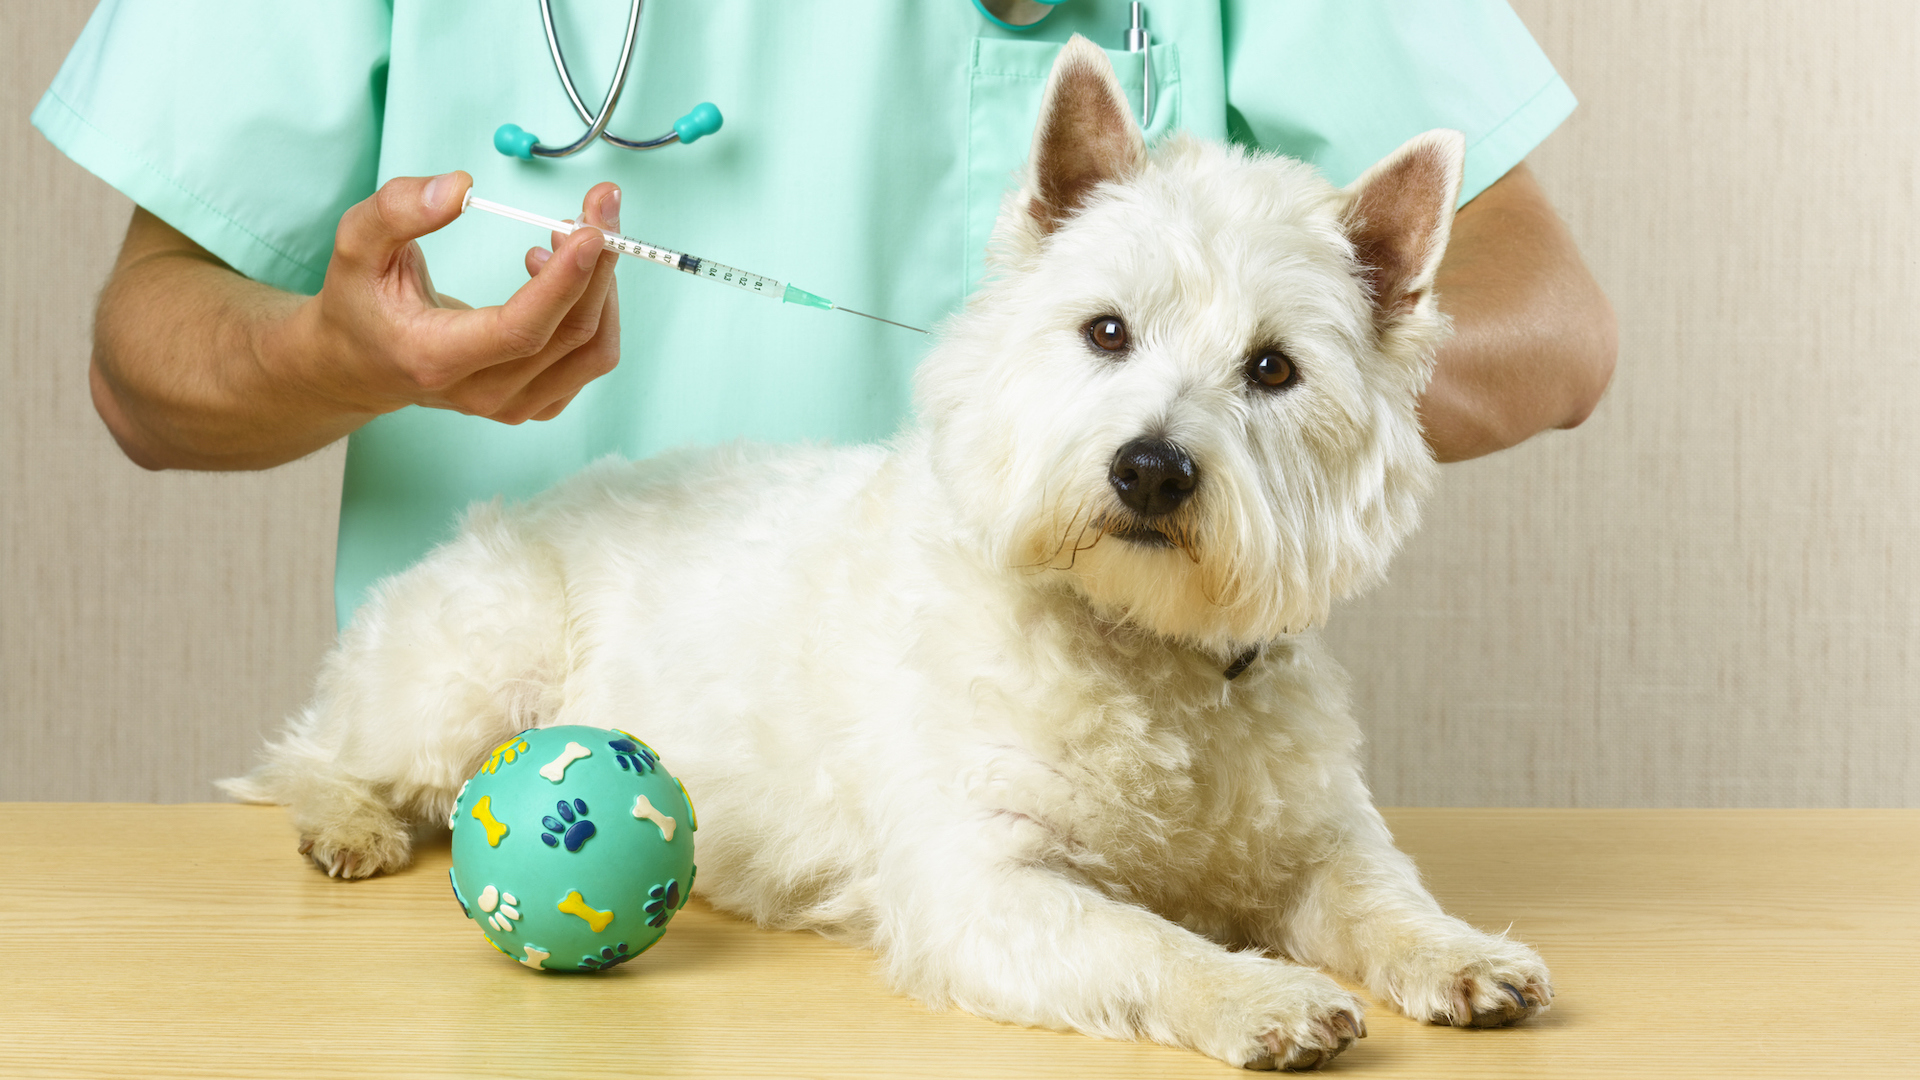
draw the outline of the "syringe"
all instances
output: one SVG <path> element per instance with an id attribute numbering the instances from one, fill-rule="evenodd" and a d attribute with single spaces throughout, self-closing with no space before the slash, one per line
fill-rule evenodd
<path id="1" fill-rule="evenodd" d="M 730 285 L 755 294 L 818 309 L 840 311 L 922 333 L 927 331 L 847 308 L 818 295 L 769 277 L 602 230 L 605 249 L 651 261 L 704 279 Z M 551 231 L 568 234 L 583 226 L 533 213 L 477 197 L 469 189 L 461 210 L 475 209 L 545 228 Z"/>

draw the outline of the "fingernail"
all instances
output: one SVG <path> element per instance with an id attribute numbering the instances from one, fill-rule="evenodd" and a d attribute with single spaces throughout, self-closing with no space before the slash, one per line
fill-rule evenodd
<path id="1" fill-rule="evenodd" d="M 536 267 L 543 267 L 551 257 L 551 252 L 543 248 L 535 247 L 530 253 L 530 258 Z"/>
<path id="2" fill-rule="evenodd" d="M 579 242 L 576 251 L 576 257 L 579 267 L 583 270 L 588 270 L 594 267 L 603 248 L 602 235 L 598 230 L 588 229 L 580 230 L 584 233 L 589 233 L 590 238 Z"/>
<path id="3" fill-rule="evenodd" d="M 426 206 L 432 209 L 439 209 L 440 201 L 454 181 L 454 173 L 445 173 L 432 178 L 425 187 L 423 194 L 423 201 Z"/>
<path id="4" fill-rule="evenodd" d="M 609 226 L 617 229 L 619 225 L 619 213 L 621 197 L 621 191 L 616 187 L 609 191 L 601 200 L 601 217 Z"/>

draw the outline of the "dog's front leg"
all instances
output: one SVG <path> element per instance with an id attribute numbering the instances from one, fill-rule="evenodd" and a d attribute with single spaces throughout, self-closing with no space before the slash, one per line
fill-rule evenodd
<path id="1" fill-rule="evenodd" d="M 1498 1027 L 1546 1010 L 1553 995 L 1548 970 L 1535 950 L 1503 936 L 1487 934 L 1445 913 L 1421 883 L 1412 860 L 1396 848 L 1378 813 L 1366 804 L 1349 817 L 1350 828 L 1334 856 L 1305 874 L 1296 898 L 1262 937 L 1296 958 L 1363 981 L 1369 990 L 1417 1020 L 1457 1026 Z"/>
<path id="2" fill-rule="evenodd" d="M 921 834 L 908 871 L 879 888 L 879 937 L 891 977 L 900 988 L 933 1004 L 954 1004 L 988 1018 L 1117 1038 L 1145 1038 L 1194 1049 L 1233 1064 L 1254 1068 L 1311 1068 L 1328 1061 L 1364 1032 L 1362 1003 L 1332 980 L 1308 968 L 1246 952 L 1231 952 L 1136 905 L 1118 901 L 1065 871 L 993 852 L 990 843 L 938 843 Z"/>
<path id="3" fill-rule="evenodd" d="M 244 801 L 285 803 L 301 837 L 299 850 L 329 875 L 352 879 L 397 869 L 409 863 L 415 823 L 443 824 L 463 780 L 472 773 L 491 746 L 552 716 L 561 698 L 567 655 L 565 593 L 551 554 L 523 537 L 497 510 L 480 507 L 470 515 L 465 534 L 381 585 L 328 656 L 311 703 L 295 717 L 286 736 L 267 748 L 264 763 L 248 776 L 220 782 L 223 789 Z"/>

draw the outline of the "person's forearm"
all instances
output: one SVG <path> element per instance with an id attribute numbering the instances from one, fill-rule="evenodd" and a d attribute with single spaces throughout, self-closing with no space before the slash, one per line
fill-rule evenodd
<path id="1" fill-rule="evenodd" d="M 1544 430 L 1577 426 L 1594 409 L 1611 376 L 1617 348 L 1613 309 L 1586 268 L 1567 231 L 1523 163 L 1459 211 L 1434 288 L 1441 308 L 1453 321 L 1453 335 L 1440 349 L 1434 374 L 1420 405 L 1427 440 L 1440 461 L 1464 460 L 1512 446 Z"/>
<path id="2" fill-rule="evenodd" d="M 318 395 L 299 381 L 305 358 L 294 354 L 298 339 L 286 331 L 305 298 L 252 281 L 220 263 L 141 210 L 136 210 L 128 247 L 100 299 L 90 378 L 95 407 L 129 459 L 146 468 L 258 469 L 297 459 L 351 432 L 376 414 Z"/>
<path id="3" fill-rule="evenodd" d="M 619 356 L 616 254 L 603 249 L 601 229 L 617 229 L 619 191 L 610 183 L 593 186 L 583 201 L 580 229 L 553 238 L 554 250 L 531 249 L 524 260 L 529 280 L 502 304 L 477 310 L 434 290 L 417 239 L 456 219 L 471 180 L 464 172 L 434 177 L 395 177 L 341 217 L 323 289 L 314 297 L 300 297 L 246 279 L 155 216 L 136 208 L 120 258 L 99 302 L 91 380 L 96 409 L 128 457 L 146 468 L 249 469 L 274 466 L 324 447 L 381 414 L 412 405 L 450 410 L 512 424 L 557 416 L 586 383 L 614 368 Z"/>

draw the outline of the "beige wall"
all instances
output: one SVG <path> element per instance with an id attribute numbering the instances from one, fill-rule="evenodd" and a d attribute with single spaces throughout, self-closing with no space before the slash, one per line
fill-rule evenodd
<path id="1" fill-rule="evenodd" d="M 149 474 L 126 462 L 91 411 L 86 375 L 92 303 L 126 226 L 131 203 L 54 151 L 26 120 L 93 7 L 91 0 L 0 2 L 0 169 L 0 360 L 5 365 L 0 400 L 0 798 L 185 801 L 213 799 L 208 780 L 245 767 L 263 731 L 300 700 L 332 632 L 330 577 L 341 453 L 338 449 L 269 474 Z"/>
<path id="2" fill-rule="evenodd" d="M 1329 634 L 1356 677 L 1379 798 L 1397 804 L 1828 806 L 1920 804 L 1920 435 L 1910 415 L 1920 402 L 1919 78 L 1910 3 L 1527 3 L 1516 5 L 1584 104 L 1533 160 L 1621 313 L 1621 364 L 1609 397 L 1587 426 L 1447 471 L 1428 521 L 1386 588 L 1338 616 Z M 330 633 L 328 582 L 339 452 L 262 476 L 147 475 L 123 461 L 90 412 L 85 375 L 90 307 L 128 213 L 127 202 L 53 152 L 25 122 L 90 6 L 64 1 L 0 6 L 0 135 L 11 150 L 0 164 L 0 344 L 6 366 L 0 413 L 0 799 L 208 799 L 207 779 L 244 768 L 262 732 L 299 699 Z"/>
<path id="3" fill-rule="evenodd" d="M 1335 624 L 1333 636 L 1358 678 L 1373 740 L 1371 766 L 1383 800 L 1410 804 L 1679 805 L 1920 805 L 1920 428 L 1912 417 L 1920 402 L 1920 92 L 1911 3 L 1535 3 L 1515 5 L 1582 100 L 1580 111 L 1533 158 L 1620 314 L 1621 359 L 1610 394 L 1586 426 L 1447 471 L 1427 527 L 1398 564 L 1392 584 Z"/>

